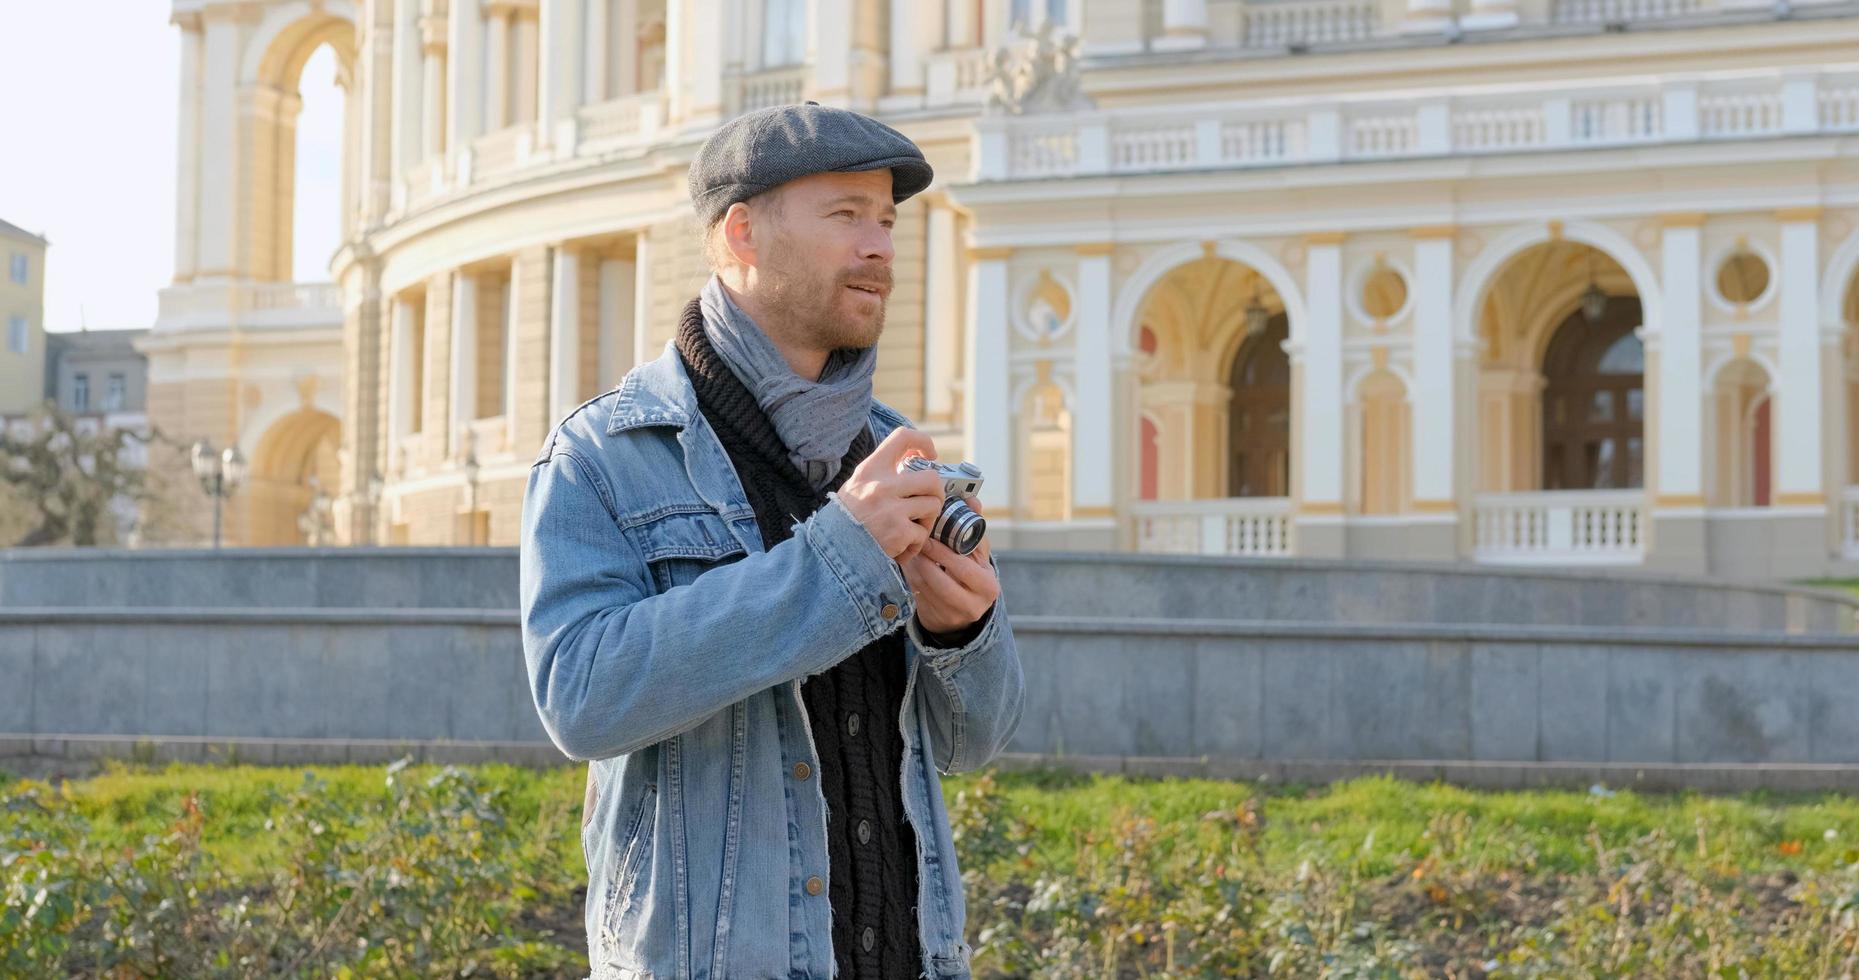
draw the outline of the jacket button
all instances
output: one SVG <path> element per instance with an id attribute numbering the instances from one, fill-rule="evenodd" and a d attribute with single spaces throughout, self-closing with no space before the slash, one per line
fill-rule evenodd
<path id="1" fill-rule="evenodd" d="M 900 611 L 896 603 L 888 602 L 882 606 L 880 611 L 882 618 L 888 621 L 894 620 L 898 616 Z"/>
<path id="2" fill-rule="evenodd" d="M 795 779 L 803 781 L 809 778 L 811 771 L 810 766 L 804 762 L 800 762 L 795 764 L 792 771 Z"/>
<path id="3" fill-rule="evenodd" d="M 856 737 L 860 729 L 860 718 L 858 714 L 854 713 L 847 718 L 847 729 L 850 736 Z"/>
<path id="4" fill-rule="evenodd" d="M 861 820 L 858 825 L 857 830 L 857 835 L 860 843 L 865 844 L 869 843 L 871 835 L 871 828 L 868 820 Z"/>
<path id="5" fill-rule="evenodd" d="M 872 950 L 875 944 L 875 931 L 870 927 L 866 927 L 863 932 L 861 938 L 861 945 L 864 951 L 869 952 Z"/>
<path id="6" fill-rule="evenodd" d="M 824 889 L 824 883 L 821 878 L 816 875 L 807 879 L 805 883 L 805 888 L 808 894 L 814 896 L 820 895 Z"/>

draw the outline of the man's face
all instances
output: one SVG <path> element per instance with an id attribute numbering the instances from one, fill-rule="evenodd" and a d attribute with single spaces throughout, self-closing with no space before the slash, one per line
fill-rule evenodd
<path id="1" fill-rule="evenodd" d="M 821 173 L 785 183 L 760 216 L 769 233 L 757 244 L 757 300 L 780 319 L 795 339 L 819 350 L 873 347 L 883 330 L 886 301 L 894 284 L 892 231 L 896 216 L 889 169 L 858 173 Z"/>

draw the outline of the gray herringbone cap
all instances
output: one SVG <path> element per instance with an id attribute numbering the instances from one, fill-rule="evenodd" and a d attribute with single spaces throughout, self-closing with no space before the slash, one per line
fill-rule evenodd
<path id="1" fill-rule="evenodd" d="M 904 135 L 878 121 L 852 111 L 810 104 L 772 107 L 747 113 L 721 126 L 702 146 L 688 172 L 688 187 L 697 216 L 705 229 L 721 218 L 731 206 L 800 177 L 827 172 L 861 172 L 887 168 L 892 170 L 894 203 L 900 203 L 928 187 L 934 174 L 919 148 Z"/>

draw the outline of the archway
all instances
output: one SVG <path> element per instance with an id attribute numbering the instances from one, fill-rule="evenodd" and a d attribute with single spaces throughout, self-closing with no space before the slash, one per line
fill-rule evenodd
<path id="1" fill-rule="evenodd" d="M 326 499 L 337 493 L 339 470 L 340 423 L 334 416 L 315 409 L 302 408 L 274 422 L 260 438 L 251 461 L 249 487 L 245 490 L 247 523 L 245 543 L 252 546 L 284 546 L 308 544 L 317 533 L 319 493 Z"/>
<path id="2" fill-rule="evenodd" d="M 1607 252 L 1583 243 L 1558 239 L 1527 247 L 1504 264 L 1484 294 L 1477 323 L 1483 349 L 1479 378 L 1478 484 L 1483 493 L 1636 488 L 1644 484 L 1644 364 L 1637 332 L 1644 319 L 1637 282 Z"/>
<path id="3" fill-rule="evenodd" d="M 1711 473 L 1712 505 L 1718 507 L 1767 507 L 1771 502 L 1773 477 L 1772 380 L 1769 371 L 1754 359 L 1745 357 L 1729 362 L 1717 373 L 1711 396 L 1710 422 L 1713 427 Z"/>
<path id="4" fill-rule="evenodd" d="M 248 129 L 246 140 L 250 250 L 245 269 L 253 280 L 276 282 L 307 278 L 323 282 L 329 254 L 297 256 L 298 245 L 319 249 L 348 238 L 359 201 L 360 116 L 355 71 L 355 30 L 346 3 L 294 4 L 278 8 L 255 37 L 253 53 L 247 60 L 244 94 Z M 304 93 L 306 81 L 315 87 L 307 114 Z M 303 133 L 301 155 L 299 122 L 313 126 Z M 296 234 L 299 221 L 305 222 L 305 236 Z M 297 193 L 300 180 L 306 185 L 304 196 Z M 307 213 L 297 211 L 301 200 Z M 320 210 L 333 204 L 333 213 Z"/>
<path id="5" fill-rule="evenodd" d="M 1207 248 L 1199 258 L 1183 261 L 1161 274 L 1146 291 L 1137 310 L 1139 422 L 1133 424 L 1144 464 L 1135 477 L 1137 494 L 1164 500 L 1289 496 L 1292 449 L 1290 370 L 1284 347 L 1291 327 L 1285 298 L 1272 280 L 1253 266 Z"/>

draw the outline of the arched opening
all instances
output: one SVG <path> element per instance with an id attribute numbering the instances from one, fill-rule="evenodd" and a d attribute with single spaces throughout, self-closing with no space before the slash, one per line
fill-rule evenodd
<path id="1" fill-rule="evenodd" d="M 251 463 L 249 488 L 242 492 L 247 498 L 245 543 L 252 546 L 286 546 L 325 542 L 328 531 L 328 506 L 338 486 L 340 425 L 336 417 L 308 407 L 288 414 L 271 425 L 259 439 Z"/>
<path id="2" fill-rule="evenodd" d="M 1763 507 L 1770 506 L 1773 476 L 1772 380 L 1768 372 L 1752 358 L 1740 358 L 1727 365 L 1718 373 L 1711 396 L 1712 454 L 1712 507 Z"/>
<path id="3" fill-rule="evenodd" d="M 1292 467 L 1290 367 L 1284 348 L 1289 329 L 1284 303 L 1269 281 L 1252 267 L 1211 253 L 1175 268 L 1152 286 L 1138 311 L 1139 413 L 1148 423 L 1134 435 L 1153 441 L 1153 498 L 1161 500 L 1198 500 L 1237 497 L 1289 497 Z"/>
<path id="4" fill-rule="evenodd" d="M 304 17 L 272 38 L 245 93 L 249 120 L 251 253 L 247 268 L 258 281 L 327 281 L 330 258 L 349 233 L 359 202 L 359 94 L 354 83 L 355 48 L 354 29 L 349 20 L 326 11 Z"/>
<path id="5" fill-rule="evenodd" d="M 1352 420 L 1358 476 L 1353 503 L 1355 512 L 1365 515 L 1393 515 L 1406 511 L 1411 498 L 1411 412 L 1405 385 L 1393 372 L 1381 368 L 1366 376 L 1358 386 Z"/>
<path id="6" fill-rule="evenodd" d="M 1609 301 L 1601 316 L 1591 319 L 1585 310 L 1567 316 L 1551 338 L 1543 360 L 1543 490 L 1605 490 L 1636 489 L 1643 486 L 1644 457 L 1644 351 L 1636 332 L 1641 322 L 1638 300 L 1622 299 Z"/>
<path id="7" fill-rule="evenodd" d="M 1642 487 L 1644 468 L 1644 353 L 1636 334 L 1643 317 L 1636 287 L 1623 268 L 1603 251 L 1581 243 L 1557 239 L 1523 250 L 1506 263 L 1486 292 L 1480 308 L 1479 329 L 1484 348 L 1479 377 L 1478 481 L 1482 493 L 1576 490 L 1618 490 Z"/>

